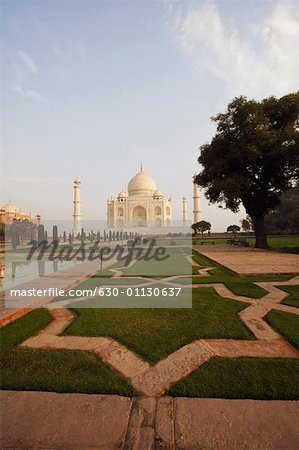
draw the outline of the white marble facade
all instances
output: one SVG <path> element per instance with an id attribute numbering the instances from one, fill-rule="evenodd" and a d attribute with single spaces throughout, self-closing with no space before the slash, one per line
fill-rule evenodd
<path id="1" fill-rule="evenodd" d="M 123 191 L 119 193 L 116 199 L 111 198 L 107 200 L 107 224 L 108 228 L 117 228 L 119 229 L 131 227 L 140 227 L 161 228 L 171 226 L 172 216 L 172 201 L 170 197 L 167 201 L 161 192 L 157 189 L 155 181 L 148 175 L 142 169 L 128 182 L 128 193 Z"/>

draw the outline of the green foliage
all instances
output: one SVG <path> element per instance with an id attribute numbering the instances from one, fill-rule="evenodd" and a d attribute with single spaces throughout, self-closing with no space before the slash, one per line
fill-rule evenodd
<path id="1" fill-rule="evenodd" d="M 27 241 L 32 240 L 32 236 L 33 236 L 37 228 L 37 226 L 27 219 L 23 220 L 19 219 L 15 219 L 11 224 L 1 224 L 1 232 L 0 240 L 5 238 L 12 243 L 12 246 L 15 250 L 21 241 Z"/>
<path id="2" fill-rule="evenodd" d="M 194 231 L 196 235 L 199 232 L 203 235 L 204 232 L 212 230 L 211 229 L 211 223 L 203 220 L 202 220 L 193 224 L 192 225 L 191 227 Z"/>
<path id="3" fill-rule="evenodd" d="M 217 123 L 217 131 L 211 143 L 201 146 L 201 152 L 198 160 L 204 169 L 195 177 L 196 183 L 206 188 L 206 196 L 213 203 L 219 203 L 236 212 L 242 203 L 253 221 L 257 240 L 257 246 L 262 247 L 267 246 L 264 227 L 264 215 L 270 211 L 278 207 L 281 194 L 299 180 L 299 134 L 296 125 L 299 112 L 299 93 L 293 93 L 278 99 L 271 97 L 259 102 L 242 97 L 236 98 L 229 104 L 226 112 L 218 115 L 212 119 Z"/>
<path id="4" fill-rule="evenodd" d="M 0 241 L 5 240 L 5 225 L 4 223 L 0 223 L 0 240 L 2 240 Z"/>
<path id="5" fill-rule="evenodd" d="M 273 211 L 268 214 L 265 218 L 265 224 L 267 232 L 273 234 L 286 234 L 299 233 L 299 186 L 298 186 L 286 191 L 281 195 L 280 200 L 280 204 L 278 207 L 277 211 Z"/>
<path id="6" fill-rule="evenodd" d="M 231 225 L 227 227 L 227 232 L 232 232 L 234 235 L 235 236 L 237 232 L 241 231 L 240 230 L 240 226 L 236 225 Z"/>
<path id="7" fill-rule="evenodd" d="M 250 231 L 251 229 L 251 225 L 250 221 L 246 219 L 242 219 L 241 222 L 241 226 L 243 231 L 246 232 Z"/>

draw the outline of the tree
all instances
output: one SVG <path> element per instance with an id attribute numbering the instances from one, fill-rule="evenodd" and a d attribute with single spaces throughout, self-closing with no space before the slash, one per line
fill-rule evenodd
<path id="1" fill-rule="evenodd" d="M 240 226 L 236 225 L 229 225 L 231 226 L 227 227 L 227 232 L 232 232 L 234 236 L 235 239 L 236 237 L 236 233 L 240 231 Z"/>
<path id="2" fill-rule="evenodd" d="M 246 219 L 242 219 L 241 222 L 241 226 L 244 232 L 246 232 L 250 231 L 251 227 L 251 226 L 250 222 Z"/>
<path id="3" fill-rule="evenodd" d="M 273 211 L 268 214 L 265 218 L 265 223 L 266 231 L 270 234 L 288 234 L 299 233 L 299 186 L 298 186 L 286 191 L 281 195 L 280 200 L 280 204 L 277 211 Z"/>
<path id="4" fill-rule="evenodd" d="M 191 226 L 191 227 L 195 234 L 198 234 L 198 230 L 197 223 L 193 223 Z"/>
<path id="5" fill-rule="evenodd" d="M 211 228 L 211 224 L 208 222 L 203 220 L 193 224 L 192 225 L 191 227 L 194 231 L 196 235 L 199 231 L 202 235 L 202 238 L 205 231 L 209 231 Z"/>
<path id="6" fill-rule="evenodd" d="M 4 223 L 0 223 L 0 241 L 4 241 L 5 239 L 5 225 Z"/>
<path id="7" fill-rule="evenodd" d="M 298 183 L 299 177 L 299 92 L 278 99 L 271 97 L 260 102 L 249 100 L 245 97 L 235 98 L 228 106 L 227 111 L 212 118 L 217 124 L 217 131 L 211 142 L 201 146 L 198 161 L 202 166 L 202 170 L 195 178 L 195 182 L 206 189 L 206 197 L 213 203 L 218 203 L 233 211 L 237 212 L 241 203 L 252 220 L 256 238 L 255 246 L 259 248 L 268 248 L 265 227 L 265 215 L 279 206 L 281 193 Z"/>

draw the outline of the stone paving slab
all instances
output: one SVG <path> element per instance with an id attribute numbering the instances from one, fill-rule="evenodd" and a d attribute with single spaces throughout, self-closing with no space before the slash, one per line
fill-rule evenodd
<path id="1" fill-rule="evenodd" d="M 175 441 L 174 416 L 174 399 L 171 397 L 162 397 L 157 399 L 157 406 L 155 426 L 155 449 L 159 450 L 162 449 L 170 449 L 175 447 L 174 443 Z"/>
<path id="2" fill-rule="evenodd" d="M 253 450 L 264 450 L 268 449 L 283 450 L 293 450 L 298 449 L 299 441 L 299 402 L 293 401 L 267 401 L 245 400 L 199 399 L 175 398 L 175 416 L 176 444 L 178 449 L 199 450 L 211 449 L 222 450 L 244 449 Z"/>
<path id="3" fill-rule="evenodd" d="M 75 394 L 62 394 L 42 392 L 27 392 L 1 391 L 1 449 L 9 448 L 22 449 L 26 448 L 35 449 L 118 449 L 123 447 L 124 443 L 131 406 L 131 399 L 118 396 L 110 396 Z"/>
<path id="4" fill-rule="evenodd" d="M 299 275 L 299 255 L 264 250 L 260 250 L 249 248 L 235 248 L 231 251 L 230 246 L 223 245 L 216 248 L 203 249 L 203 246 L 194 245 L 193 248 L 200 253 L 219 264 L 240 275 L 295 275 Z"/>
<path id="5" fill-rule="evenodd" d="M 228 339 L 210 339 L 208 340 L 204 340 L 205 344 L 210 348 L 213 353 L 217 356 L 232 358 L 244 357 L 246 356 L 251 357 L 274 358 L 299 358 L 299 352 L 287 342 L 281 339 L 271 340 L 261 340 L 251 341 Z"/>
<path id="6" fill-rule="evenodd" d="M 238 450 L 242 449 L 255 450 L 296 450 L 299 442 L 299 401 L 271 401 L 183 398 L 162 397 L 158 399 L 152 398 L 136 397 L 132 399 L 111 395 L 63 394 L 40 392 L 0 391 L 1 407 L 1 450 L 9 449 L 39 449 L 108 450 L 120 449 L 131 450 L 158 450 L 165 449 L 198 450 L 212 449 L 219 450 Z"/>

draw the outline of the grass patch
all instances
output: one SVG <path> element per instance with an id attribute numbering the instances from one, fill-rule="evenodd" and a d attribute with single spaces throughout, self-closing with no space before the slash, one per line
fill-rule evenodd
<path id="1" fill-rule="evenodd" d="M 206 266 L 214 267 L 214 269 L 209 271 L 210 276 L 203 277 L 199 277 L 193 276 L 193 283 L 203 283 L 201 284 L 210 283 L 222 283 L 236 295 L 245 296 L 253 298 L 260 298 L 264 296 L 267 292 L 262 288 L 254 284 L 255 279 L 244 277 L 239 277 L 234 274 L 233 273 L 214 262 L 213 262 L 201 255 L 196 252 L 193 252 L 193 259 L 199 264 L 203 267 L 208 267 Z M 198 270 L 201 267 L 193 266 L 193 275 L 198 275 Z"/>
<path id="2" fill-rule="evenodd" d="M 271 310 L 265 317 L 266 321 L 275 329 L 288 341 L 295 347 L 299 350 L 299 317 L 294 314 L 276 310 Z"/>
<path id="3" fill-rule="evenodd" d="M 192 240 L 192 244 L 195 245 L 202 245 L 203 249 L 205 246 L 203 243 L 214 241 L 216 245 L 217 244 L 226 244 L 228 239 L 232 238 L 232 235 L 228 233 L 227 237 L 214 237 L 213 235 L 207 236 L 203 237 L 205 238 L 197 237 L 193 237 Z"/>
<path id="4" fill-rule="evenodd" d="M 193 307 L 184 309 L 161 308 L 149 309 L 134 308 L 128 309 L 111 309 L 107 308 L 99 309 L 73 309 L 77 315 L 76 320 L 65 330 L 64 334 L 69 335 L 92 336 L 109 336 L 122 343 L 151 363 L 155 363 L 181 347 L 196 339 L 209 338 L 254 339 L 249 331 L 238 318 L 237 314 L 246 307 L 247 303 L 242 303 L 220 297 L 212 288 L 193 289 Z"/>
<path id="5" fill-rule="evenodd" d="M 137 276 L 152 277 L 156 278 L 169 276 L 177 274 L 191 274 L 191 267 L 182 251 L 187 251 L 189 254 L 191 247 L 191 240 L 188 247 L 175 246 L 166 248 L 165 255 L 160 255 L 158 260 L 153 258 L 153 255 L 158 248 L 159 240 L 152 249 L 151 254 L 147 256 L 148 260 L 142 259 L 147 253 L 147 247 L 143 247 L 143 254 L 140 256 L 138 248 L 133 250 L 129 260 L 123 259 L 110 266 L 99 273 L 100 276 L 111 275 L 114 273 L 109 269 L 116 269 L 120 268 L 124 276 Z"/>
<path id="6" fill-rule="evenodd" d="M 291 306 L 298 307 L 299 309 L 299 285 L 295 286 L 276 286 L 280 289 L 288 293 L 290 295 L 284 299 L 281 303 L 284 304 Z"/>
<path id="7" fill-rule="evenodd" d="M 270 249 L 276 250 L 289 253 L 298 253 L 299 243 L 299 236 L 268 236 L 267 239 Z M 251 247 L 254 247 L 255 243 L 255 238 L 251 237 L 247 239 Z"/>
<path id="8" fill-rule="evenodd" d="M 267 239 L 270 249 L 291 253 L 298 253 L 299 243 L 299 235 L 293 236 L 268 236 Z M 192 238 L 193 245 L 201 245 L 201 242 L 213 241 L 217 244 L 226 244 L 228 239 L 234 238 L 232 234 L 227 234 L 227 237 L 214 237 L 212 234 L 209 238 L 207 237 L 201 239 L 201 237 Z M 243 235 L 238 235 L 237 238 L 245 238 L 248 242 L 251 248 L 255 246 L 255 237 L 251 236 L 247 237 Z M 203 245 L 201 246 L 204 248 L 207 246 Z"/>
<path id="9" fill-rule="evenodd" d="M 291 400 L 299 399 L 299 386 L 298 382 L 299 360 L 295 359 L 286 359 L 252 358 L 247 357 L 241 358 L 226 358 L 216 357 L 206 363 L 196 371 L 191 374 L 186 378 L 178 382 L 172 386 L 168 393 L 170 395 L 180 397 L 228 398 L 232 399 Z"/>
<path id="10" fill-rule="evenodd" d="M 38 309 L 17 320 L 0 331 L 1 355 L 0 369 L 1 373 L 1 389 L 27 390 L 46 391 L 115 394 L 130 396 L 134 392 L 125 380 L 117 376 L 94 354 L 82 351 L 25 349 L 15 347 L 20 343 L 46 326 L 52 321 L 52 317 L 46 309 Z"/>

